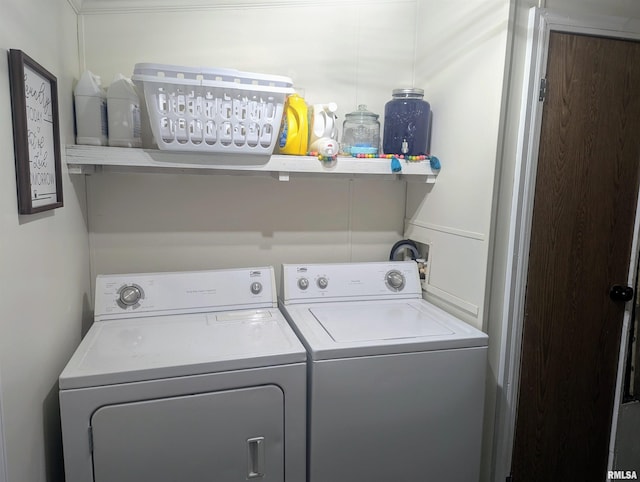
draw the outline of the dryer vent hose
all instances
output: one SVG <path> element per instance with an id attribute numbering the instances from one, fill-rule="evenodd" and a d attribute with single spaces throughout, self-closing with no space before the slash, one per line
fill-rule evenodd
<path id="1" fill-rule="evenodd" d="M 393 246 L 390 253 L 389 260 L 391 261 L 395 261 L 399 260 L 398 257 L 403 251 L 409 251 L 411 255 L 411 259 L 415 260 L 420 257 L 418 248 L 415 242 L 409 239 L 405 239 L 397 242 Z"/>

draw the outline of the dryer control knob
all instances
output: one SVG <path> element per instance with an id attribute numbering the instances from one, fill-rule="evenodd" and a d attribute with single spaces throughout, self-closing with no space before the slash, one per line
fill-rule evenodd
<path id="1" fill-rule="evenodd" d="M 317 279 L 317 286 L 321 289 L 326 289 L 328 285 L 328 279 L 325 277 L 321 277 Z"/>
<path id="2" fill-rule="evenodd" d="M 306 290 L 309 286 L 309 281 L 308 279 L 303 277 L 303 278 L 298 279 L 298 284 L 297 282 L 298 287 L 302 290 Z"/>
<path id="3" fill-rule="evenodd" d="M 252 294 L 257 295 L 262 292 L 262 284 L 259 282 L 254 282 L 253 284 L 252 282 L 250 289 Z"/>
<path id="4" fill-rule="evenodd" d="M 120 307 L 124 309 L 137 305 L 143 297 L 143 293 L 142 288 L 137 285 L 133 284 L 123 286 L 119 291 L 119 296 L 117 302 Z"/>
<path id="5" fill-rule="evenodd" d="M 392 291 L 396 291 L 396 292 L 400 291 L 404 288 L 405 284 L 405 277 L 400 271 L 396 270 L 391 270 L 386 274 L 385 279 L 386 284 L 388 288 Z"/>

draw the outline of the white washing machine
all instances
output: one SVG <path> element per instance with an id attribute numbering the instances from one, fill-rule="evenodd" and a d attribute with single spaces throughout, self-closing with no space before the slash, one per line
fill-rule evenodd
<path id="1" fill-rule="evenodd" d="M 485 334 L 422 299 L 416 262 L 373 263 L 284 265 L 281 309 L 308 350 L 308 482 L 407 482 L 426 481 L 473 482 L 479 479 L 486 364 L 488 339 Z"/>
<path id="2" fill-rule="evenodd" d="M 99 276 L 96 281 L 95 321 L 59 378 L 65 470 L 67 482 L 152 482 L 269 481 L 299 482 L 305 480 L 306 398 L 306 352 L 278 309 L 273 267 L 247 269 Z"/>

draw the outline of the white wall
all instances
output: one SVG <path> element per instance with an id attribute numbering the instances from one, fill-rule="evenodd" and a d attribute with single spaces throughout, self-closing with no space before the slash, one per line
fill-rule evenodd
<path id="1" fill-rule="evenodd" d="M 63 162 L 64 207 L 38 215 L 18 216 L 17 207 L 7 53 L 10 48 L 23 50 L 57 77 L 62 144 L 72 142 L 72 79 L 78 72 L 76 25 L 76 15 L 66 0 L 0 0 L 0 45 L 4 60 L 0 62 L 0 153 L 0 313 L 0 378 L 2 382 L 0 395 L 6 446 L 8 482 L 61 481 L 62 469 L 57 392 L 57 377 L 80 339 L 83 311 L 87 303 L 89 286 L 88 239 L 84 216 L 85 190 L 83 178 L 70 179 Z"/>
<path id="2" fill-rule="evenodd" d="M 391 181 L 308 179 L 280 182 L 272 178 L 228 177 L 219 175 L 103 174 L 89 176 L 88 189 L 92 279 L 97 273 L 189 269 L 320 261 L 386 260 L 392 245 L 403 236 L 406 183 Z M 232 68 L 291 76 L 297 88 L 303 88 L 308 103 L 335 101 L 339 105 L 339 123 L 362 102 L 381 115 L 393 88 L 411 84 L 413 76 L 417 0 L 321 2 L 314 1 L 282 2 L 243 2 L 236 7 L 209 1 L 209 7 L 177 9 L 131 10 L 124 13 L 81 14 L 83 63 L 108 84 L 116 73 L 131 75 L 137 62 Z M 390 28 L 390 19 L 405 19 L 402 30 Z"/>
<path id="3" fill-rule="evenodd" d="M 384 260 L 392 244 L 401 236 L 405 189 L 404 183 L 389 181 L 309 180 L 298 179 L 287 182 L 266 178 L 210 175 L 121 174 L 91 175 L 88 181 L 92 267 L 95 273 L 104 273 L 210 269 L 257 265 L 276 265 L 279 278 L 279 264 L 285 262 L 338 262 L 348 260 Z"/>
<path id="4" fill-rule="evenodd" d="M 479 328 L 483 328 L 486 271 L 489 245 L 494 169 L 497 152 L 508 24 L 509 0 L 456 0 L 444 2 L 420 2 L 416 68 L 416 85 L 425 89 L 425 98 L 430 102 L 434 115 L 431 152 L 441 160 L 442 169 L 434 186 L 430 188 L 411 184 L 408 189 L 407 206 L 407 235 L 413 239 L 430 245 L 429 254 L 430 272 L 427 291 L 427 298 L 453 312 Z"/>

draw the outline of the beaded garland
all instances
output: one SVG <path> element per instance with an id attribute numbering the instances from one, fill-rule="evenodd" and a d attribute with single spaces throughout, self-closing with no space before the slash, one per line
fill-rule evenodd
<path id="1" fill-rule="evenodd" d="M 430 158 L 430 156 L 423 155 L 407 156 L 403 155 L 385 154 L 381 155 L 367 154 L 357 153 L 359 154 L 351 154 L 352 157 L 357 158 L 361 158 L 372 159 L 376 158 L 383 159 L 389 159 L 396 158 L 401 160 L 414 161 L 422 161 Z M 331 161 L 336 160 L 338 156 L 324 156 L 315 151 L 312 151 L 307 153 L 308 156 L 316 157 L 320 160 Z"/>
<path id="2" fill-rule="evenodd" d="M 411 156 L 387 154 L 380 155 L 368 154 L 361 154 L 352 154 L 353 158 L 372 159 L 376 158 L 383 159 L 390 159 L 392 163 L 391 167 L 393 172 L 398 172 L 402 169 L 399 161 L 404 160 L 410 162 L 416 162 L 428 160 L 432 169 L 439 170 L 442 168 L 439 160 L 437 157 L 424 155 Z M 315 151 L 311 151 L 306 154 L 309 156 L 317 157 L 319 161 L 328 162 L 332 162 L 337 161 L 338 156 L 324 156 Z"/>
<path id="3" fill-rule="evenodd" d="M 423 155 L 415 155 L 407 156 L 403 155 L 385 154 L 381 155 L 365 154 L 352 154 L 352 157 L 361 158 L 375 158 L 392 159 L 393 157 L 404 160 L 405 159 L 409 161 L 420 161 L 425 160 L 429 158 L 429 156 Z"/>
<path id="4" fill-rule="evenodd" d="M 337 160 L 338 156 L 326 156 L 322 155 L 315 151 L 312 151 L 307 153 L 308 156 L 316 157 L 321 161 L 325 161 L 329 162 Z"/>

